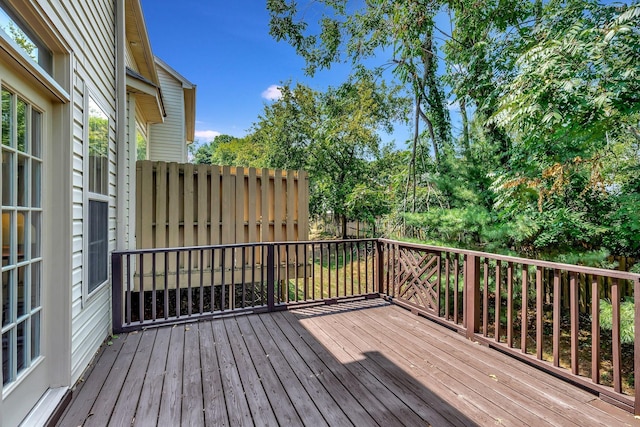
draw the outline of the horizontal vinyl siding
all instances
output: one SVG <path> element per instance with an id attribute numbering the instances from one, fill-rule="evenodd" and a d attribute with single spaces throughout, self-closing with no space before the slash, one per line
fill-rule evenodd
<path id="1" fill-rule="evenodd" d="M 110 197 L 109 222 L 109 250 L 115 249 L 116 145 L 116 130 L 115 19 L 115 2 L 111 0 L 93 0 L 88 3 L 78 0 L 41 0 L 44 12 L 51 17 L 52 22 L 61 33 L 73 52 L 73 80 L 72 97 L 73 101 L 72 144 L 73 148 L 72 203 L 72 273 L 71 294 L 71 382 L 76 382 L 109 332 L 111 323 L 110 298 L 110 288 L 108 284 L 83 301 L 83 283 L 85 276 L 85 228 L 84 219 L 87 213 L 85 202 L 85 156 L 85 125 L 88 119 L 83 108 L 90 93 L 107 114 L 110 122 L 110 157 L 108 193 Z"/>
<path id="2" fill-rule="evenodd" d="M 158 75 L 161 87 L 166 114 L 164 123 L 151 125 L 149 143 L 149 160 L 162 161 L 186 162 L 186 148 L 184 124 L 184 96 L 182 84 L 160 67 L 158 67 Z"/>

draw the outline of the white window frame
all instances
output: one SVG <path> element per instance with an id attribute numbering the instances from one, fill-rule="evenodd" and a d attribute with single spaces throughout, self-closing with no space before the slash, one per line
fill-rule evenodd
<path id="1" fill-rule="evenodd" d="M 110 280 L 109 243 L 109 217 L 112 206 L 109 191 L 110 184 L 109 181 L 110 173 L 109 166 L 112 160 L 111 147 L 111 130 L 112 120 L 108 113 L 108 109 L 105 107 L 106 103 L 91 89 L 85 86 L 83 127 L 84 125 L 83 138 L 83 213 L 83 284 L 82 288 L 83 296 L 83 305 L 89 302 L 106 287 Z M 97 193 L 90 191 L 89 166 L 89 155 L 90 151 L 89 142 L 89 111 L 90 99 L 107 115 L 108 123 L 107 169 L 106 178 L 106 194 Z M 107 204 L 107 219 L 106 223 L 107 243 L 106 259 L 107 273 L 104 281 L 91 290 L 89 288 L 89 271 L 90 267 L 89 252 L 90 248 L 89 235 L 90 228 L 89 207 L 91 201 L 103 202 Z"/>
<path id="2" fill-rule="evenodd" d="M 23 241 L 24 249 L 24 257 L 21 261 L 17 257 L 6 266 L 2 266 L 2 271 L 10 271 L 12 275 L 17 275 L 23 268 L 25 292 L 24 297 L 24 311 L 19 317 L 16 313 L 12 313 L 15 319 L 4 326 L 0 325 L 2 335 L 11 329 L 15 329 L 14 336 L 17 332 L 17 325 L 22 322 L 27 330 L 23 333 L 25 337 L 29 337 L 23 347 L 26 354 L 22 370 L 17 372 L 15 377 L 5 385 L 0 385 L 0 389 L 4 395 L 10 394 L 43 360 L 42 342 L 43 302 L 42 290 L 44 249 L 42 237 L 43 223 L 43 188 L 44 142 L 41 138 L 38 156 L 33 151 L 33 141 L 32 128 L 33 112 L 40 113 L 40 125 L 44 122 L 44 112 L 28 97 L 4 81 L 0 79 L 0 88 L 12 94 L 12 108 L 16 109 L 19 102 L 23 102 L 27 105 L 25 124 L 28 137 L 29 149 L 22 151 L 12 145 L 10 149 L 14 157 L 12 164 L 17 167 L 18 156 L 22 155 L 29 158 L 29 166 L 25 175 L 26 179 L 24 185 L 27 190 L 28 201 L 22 205 L 17 204 L 18 195 L 14 193 L 10 205 L 10 215 L 17 223 L 20 212 L 25 212 Z M 33 206 L 33 162 L 40 162 L 40 191 L 39 206 Z M 39 255 L 35 256 L 32 252 L 33 235 L 32 228 L 34 214 L 40 215 L 39 242 Z M 34 265 L 39 266 L 39 291 L 38 303 L 37 307 L 32 307 L 32 278 Z M 33 357 L 32 343 L 33 335 L 32 322 L 35 315 L 39 316 L 37 355 Z M 12 225 L 9 237 L 11 247 L 18 247 L 18 236 Z M 17 295 L 12 292 L 8 302 L 13 308 L 17 310 Z M 14 166 L 10 185 L 14 185 L 18 178 L 17 170 Z M 16 123 L 12 123 L 10 140 L 16 137 Z M 17 361 L 12 359 L 10 368 L 13 372 L 16 367 Z"/>

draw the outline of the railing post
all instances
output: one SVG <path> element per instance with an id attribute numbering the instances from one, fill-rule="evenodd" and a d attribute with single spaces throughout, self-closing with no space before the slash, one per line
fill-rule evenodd
<path id="1" fill-rule="evenodd" d="M 466 325 L 468 338 L 473 338 L 475 333 L 479 332 L 481 310 L 480 309 L 480 260 L 478 256 L 474 255 L 466 255 L 466 259 L 464 275 L 464 318 Z"/>
<path id="2" fill-rule="evenodd" d="M 384 263 L 383 256 L 383 244 L 380 240 L 376 240 L 375 245 L 375 260 L 376 258 L 375 267 L 375 282 L 376 288 L 378 293 L 382 295 L 384 290 L 384 280 L 383 267 Z"/>
<path id="3" fill-rule="evenodd" d="M 634 282 L 634 331 L 635 335 L 634 340 L 634 388 L 635 392 L 634 403 L 634 415 L 640 415 L 640 338 L 638 337 L 640 329 L 640 278 L 636 278 Z"/>
<path id="4" fill-rule="evenodd" d="M 122 254 L 113 252 L 111 257 L 112 275 L 112 331 L 114 335 L 122 332 L 122 318 L 123 308 L 122 306 L 123 302 L 122 298 L 123 292 L 123 285 L 122 280 L 123 276 L 122 265 Z"/>
<path id="5" fill-rule="evenodd" d="M 273 311 L 275 306 L 275 282 L 275 251 L 274 244 L 267 244 L 267 266 L 266 264 L 267 271 L 267 304 L 269 312 Z"/>

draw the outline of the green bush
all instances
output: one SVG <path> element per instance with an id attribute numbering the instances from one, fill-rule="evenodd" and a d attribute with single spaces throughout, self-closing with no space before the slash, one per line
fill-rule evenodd
<path id="1" fill-rule="evenodd" d="M 621 344 L 630 344 L 634 343 L 634 304 L 632 300 L 627 298 L 620 304 L 620 328 Z M 606 330 L 611 331 L 613 327 L 613 320 L 612 315 L 613 313 L 611 301 L 604 299 L 600 300 L 600 324 L 601 328 Z"/>

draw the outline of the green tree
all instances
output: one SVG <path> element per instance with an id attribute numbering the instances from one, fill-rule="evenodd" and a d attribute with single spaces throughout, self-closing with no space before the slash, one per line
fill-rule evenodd
<path id="1" fill-rule="evenodd" d="M 276 168 L 303 169 L 308 170 L 310 185 L 310 208 L 312 215 L 331 211 L 342 220 L 342 235 L 346 237 L 346 224 L 349 213 L 347 199 L 358 185 L 375 185 L 375 181 L 370 181 L 370 162 L 378 157 L 380 152 L 380 140 L 379 131 L 383 128 L 390 131 L 393 123 L 404 111 L 406 103 L 398 94 L 398 89 L 390 88 L 383 83 L 376 83 L 370 75 L 363 75 L 360 79 L 347 82 L 336 88 L 330 88 L 324 93 L 317 92 L 301 84 L 291 88 L 289 84 L 283 84 L 281 90 L 283 95 L 281 99 L 265 106 L 265 111 L 253 128 L 253 133 L 248 137 L 263 153 L 262 161 L 265 166 Z"/>
<path id="2" fill-rule="evenodd" d="M 365 2 L 359 10 L 346 0 L 325 0 L 314 2 L 321 16 L 317 28 L 305 20 L 307 8 L 299 8 L 297 2 L 284 0 L 267 0 L 267 8 L 270 13 L 270 33 L 278 40 L 287 40 L 306 61 L 306 71 L 312 76 L 318 68 L 328 68 L 335 62 L 349 61 L 357 68 L 357 73 L 368 72 L 380 73 L 384 69 L 391 67 L 395 76 L 412 95 L 414 102 L 412 153 L 408 167 L 407 187 L 412 183 L 414 197 L 417 183 L 417 156 L 433 154 L 434 166 L 439 167 L 443 151 L 451 151 L 451 130 L 450 119 L 442 83 L 437 76 L 438 63 L 436 45 L 434 38 L 434 17 L 445 2 L 429 0 L 400 1 L 373 0 Z M 364 71 L 368 65 L 367 61 L 384 53 L 389 52 L 385 65 Z M 431 140 L 431 150 L 419 148 L 423 139 Z M 426 126 L 426 138 L 421 129 L 421 122 Z"/>
<path id="3" fill-rule="evenodd" d="M 526 212 L 537 225 L 531 244 L 546 251 L 567 250 L 578 247 L 593 248 L 604 243 L 618 253 L 638 253 L 638 243 L 633 236 L 639 226 L 637 217 L 631 213 L 638 198 L 638 188 L 629 181 L 629 172 L 637 169 L 640 156 L 631 146 L 640 142 L 640 6 L 623 7 L 599 4 L 590 0 L 576 0 L 561 3 L 551 2 L 546 5 L 539 21 L 517 61 L 518 73 L 505 90 L 492 121 L 507 131 L 513 140 L 508 169 L 496 177 L 497 207 L 508 216 Z M 624 224 L 628 227 L 612 227 L 611 224 Z"/>
<path id="4" fill-rule="evenodd" d="M 194 144 L 189 145 L 188 149 L 191 155 L 193 163 L 198 164 L 212 164 L 211 157 L 211 150 L 213 142 L 212 141 L 208 143 Z"/>

